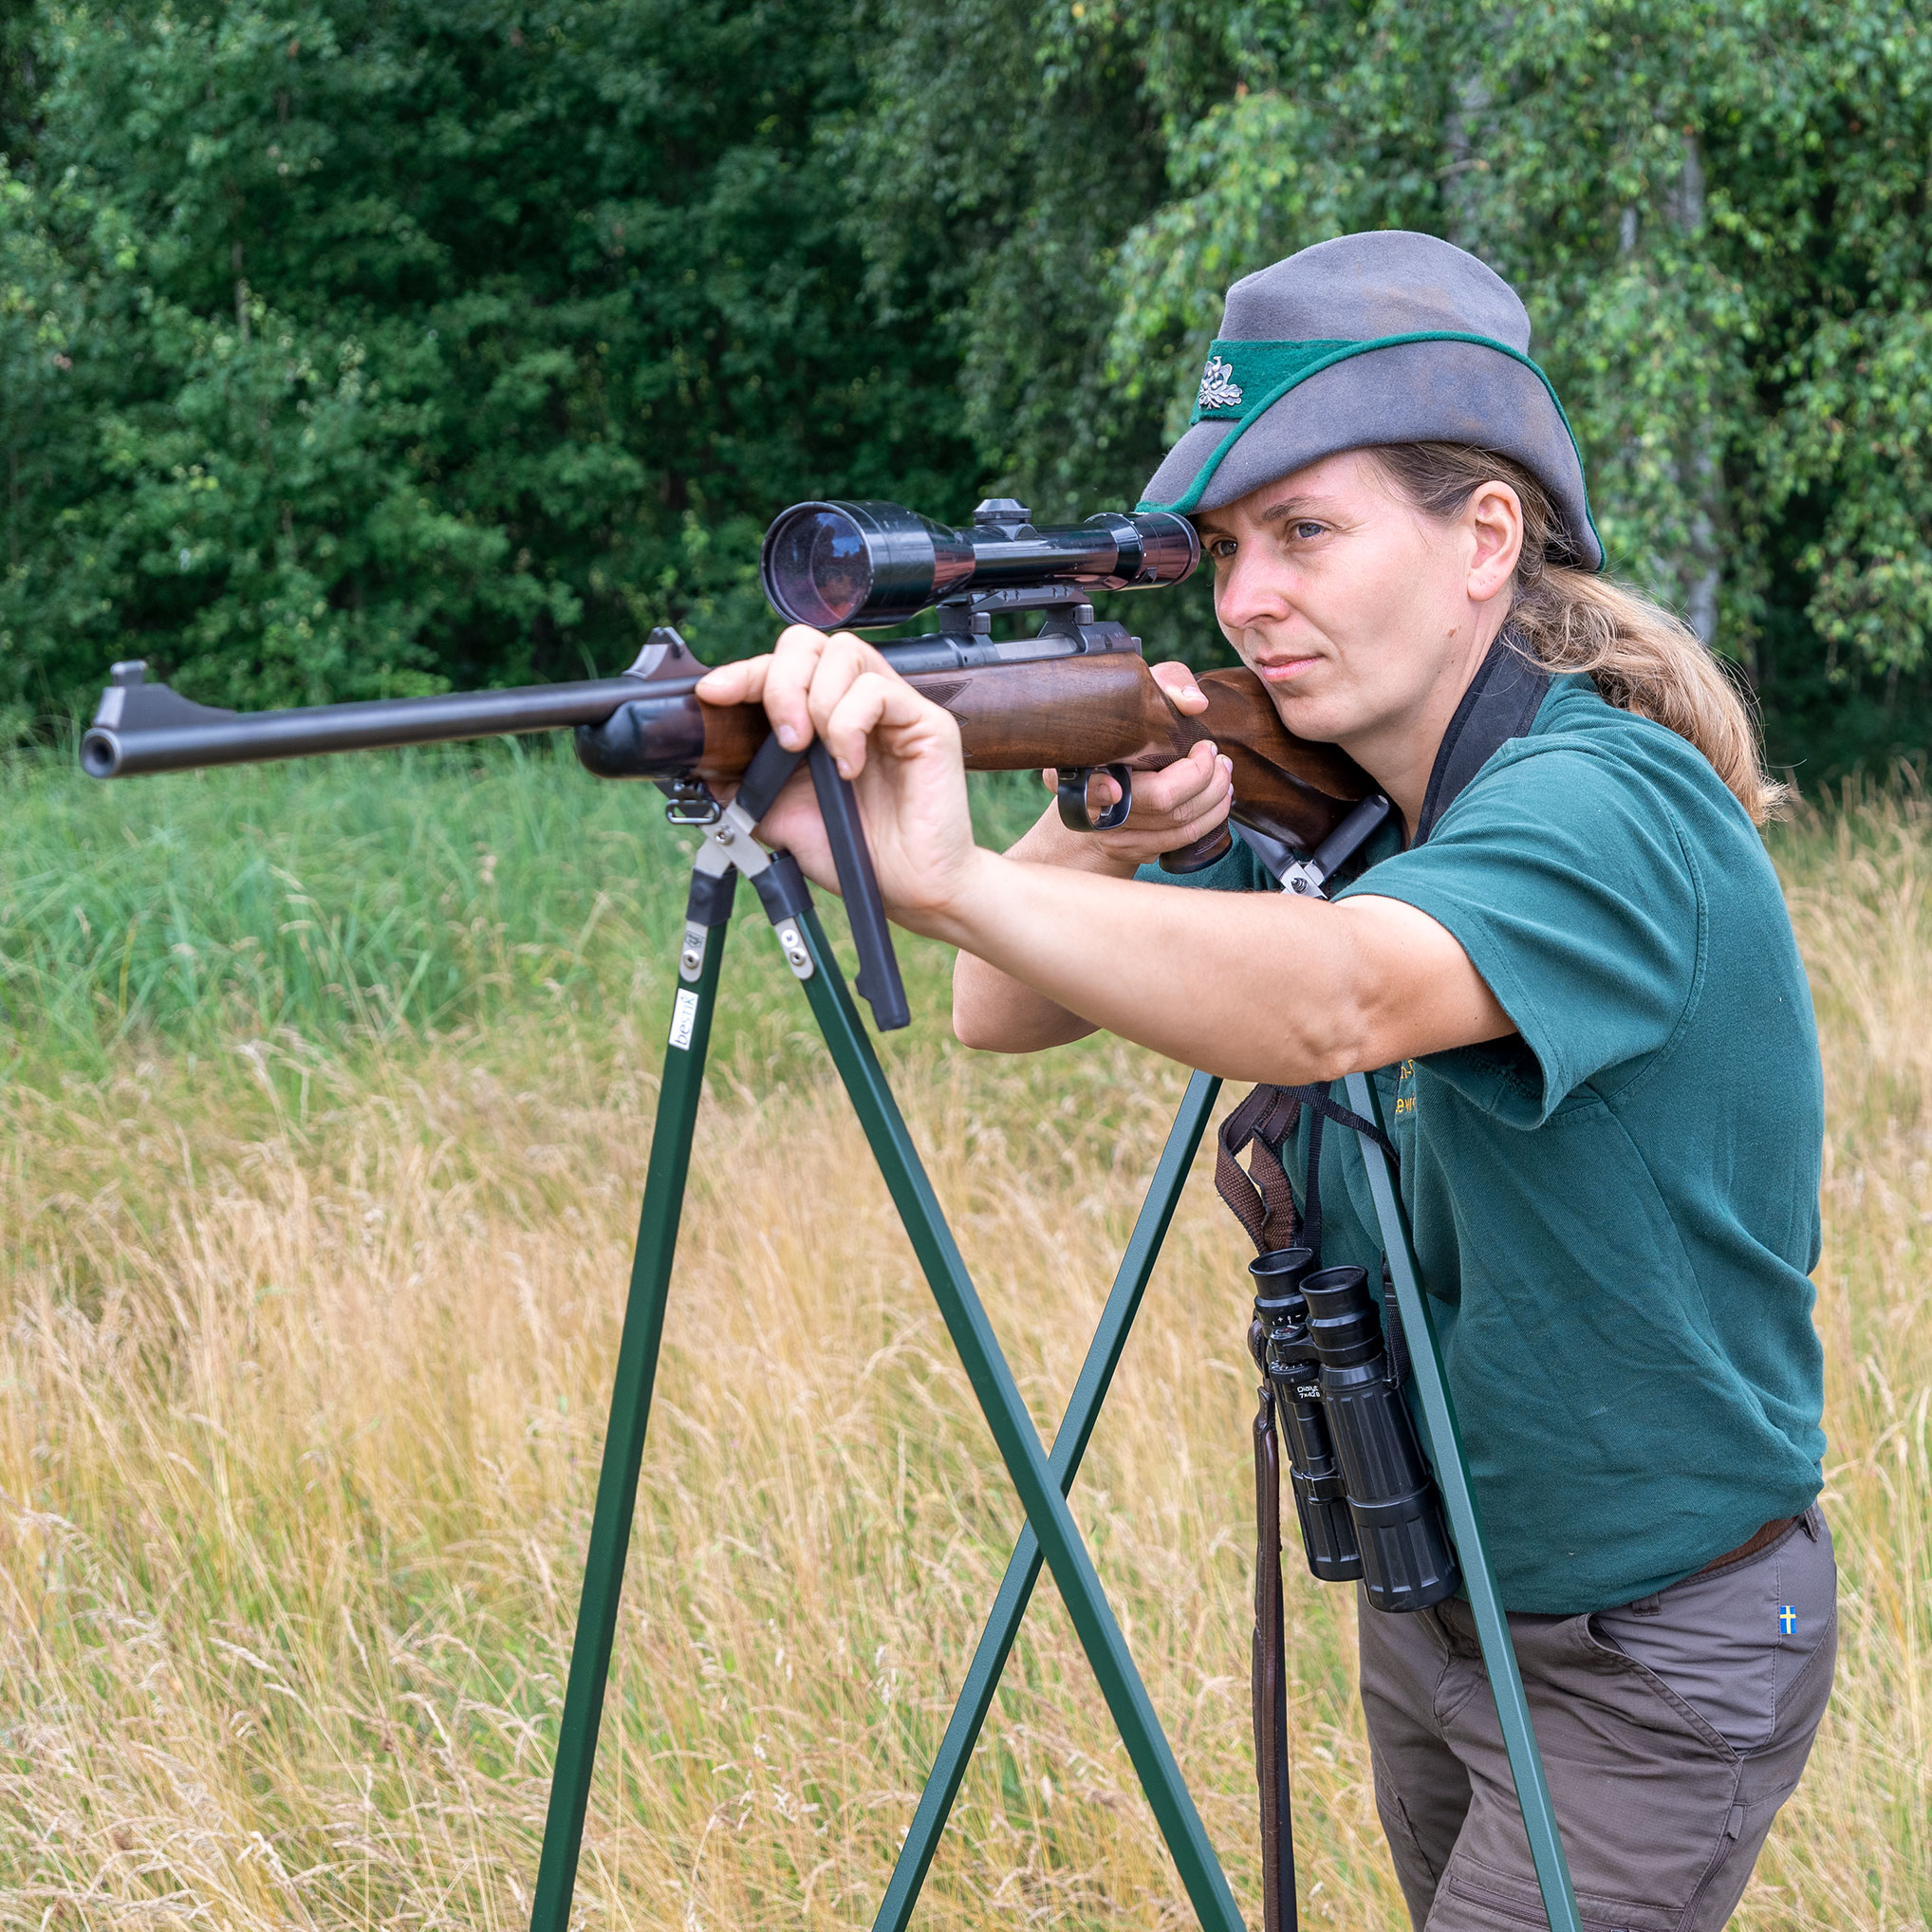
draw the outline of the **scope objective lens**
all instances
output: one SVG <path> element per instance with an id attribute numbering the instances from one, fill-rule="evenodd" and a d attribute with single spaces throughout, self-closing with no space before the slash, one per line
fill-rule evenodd
<path id="1" fill-rule="evenodd" d="M 872 586 L 872 571 L 865 536 L 855 520 L 842 510 L 822 506 L 802 507 L 782 521 L 770 542 L 765 560 L 773 602 L 795 621 L 827 631 L 845 624 L 864 607 Z"/>

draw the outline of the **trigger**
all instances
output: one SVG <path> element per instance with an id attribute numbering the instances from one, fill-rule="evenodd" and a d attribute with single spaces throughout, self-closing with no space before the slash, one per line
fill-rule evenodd
<path id="1" fill-rule="evenodd" d="M 1124 824 L 1132 807 L 1132 776 L 1125 765 L 1112 764 L 1104 768 L 1119 788 L 1122 796 L 1096 820 L 1092 815 L 1087 801 L 1087 785 L 1094 767 L 1060 768 L 1056 795 L 1061 822 L 1069 829 L 1082 832 L 1109 831 Z"/>

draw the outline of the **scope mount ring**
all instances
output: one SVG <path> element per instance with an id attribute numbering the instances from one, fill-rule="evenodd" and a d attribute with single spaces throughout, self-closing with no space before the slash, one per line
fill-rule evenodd
<path id="1" fill-rule="evenodd" d="M 1068 829 L 1081 832 L 1111 831 L 1125 824 L 1132 808 L 1132 773 L 1124 764 L 1110 764 L 1104 767 L 1065 767 L 1059 772 L 1056 797 L 1061 821 Z M 1087 786 L 1094 769 L 1104 769 L 1121 790 L 1121 797 L 1095 820 L 1087 803 Z"/>

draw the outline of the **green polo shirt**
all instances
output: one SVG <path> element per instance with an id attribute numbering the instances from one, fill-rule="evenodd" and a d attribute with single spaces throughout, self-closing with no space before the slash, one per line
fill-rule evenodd
<path id="1" fill-rule="evenodd" d="M 1380 1069 L 1376 1077 L 1492 1557 L 1508 1608 L 1565 1615 L 1617 1605 L 1667 1587 L 1774 1518 L 1803 1511 L 1821 1488 L 1822 1362 L 1808 1275 L 1819 1257 L 1824 1091 L 1811 997 L 1780 888 L 1756 828 L 1702 756 L 1670 731 L 1607 704 L 1585 677 L 1554 678 L 1530 732 L 1496 750 L 1419 847 L 1384 858 L 1336 894 L 1395 898 L 1423 910 L 1456 937 L 1518 1030 L 1507 1039 Z M 1362 1264 L 1379 1281 L 1381 1246 L 1358 1142 L 1330 1124 L 1323 1143 L 1324 1262 Z M 1238 890 L 1270 882 L 1252 858 L 1226 861 L 1199 882 Z M 1306 1112 L 1290 1175 L 1299 1187 L 1306 1158 Z M 1295 997 L 1293 960 L 1283 960 L 1282 998 Z"/>

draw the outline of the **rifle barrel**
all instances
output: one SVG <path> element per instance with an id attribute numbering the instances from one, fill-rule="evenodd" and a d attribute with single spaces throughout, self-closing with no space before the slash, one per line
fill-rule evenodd
<path id="1" fill-rule="evenodd" d="M 883 659 L 956 718 L 968 770 L 1007 771 L 1039 767 L 1161 769 L 1210 735 L 1234 761 L 1237 819 L 1289 844 L 1316 847 L 1374 785 L 1337 747 L 1298 740 L 1285 730 L 1263 685 L 1248 671 L 1209 672 L 1200 680 L 1208 711 L 1184 718 L 1165 697 L 1130 636 L 1118 623 L 1090 622 L 1090 614 L 1029 639 L 996 643 L 983 633 L 950 632 L 882 645 Z M 704 668 L 670 628 L 655 631 L 627 674 L 582 682 L 244 714 L 197 704 L 147 678 L 142 662 L 118 663 L 81 750 L 84 770 L 98 779 L 575 727 L 579 762 L 604 779 L 735 781 L 768 735 L 759 705 L 707 706 L 694 696 Z"/>
<path id="2" fill-rule="evenodd" d="M 137 681 L 110 686 L 81 746 L 81 762 L 87 774 L 102 779 L 379 748 L 436 743 L 604 723 L 622 705 L 640 698 L 675 698 L 690 695 L 696 677 L 650 681 L 622 676 L 580 682 L 243 714 L 195 704 L 164 686 Z"/>
<path id="3" fill-rule="evenodd" d="M 245 713 L 195 704 L 162 683 L 148 683 L 141 660 L 117 663 L 80 750 L 83 770 L 100 779 L 604 724 L 627 704 L 646 700 L 659 722 L 686 710 L 679 746 L 689 739 L 698 708 L 686 705 L 704 669 L 673 629 L 657 629 L 629 671 L 620 677 L 560 684 Z M 1116 622 L 1095 623 L 1088 619 L 1021 641 L 996 644 L 977 634 L 942 634 L 884 644 L 881 654 L 902 674 L 973 668 L 991 663 L 1138 651 L 1138 643 Z"/>

